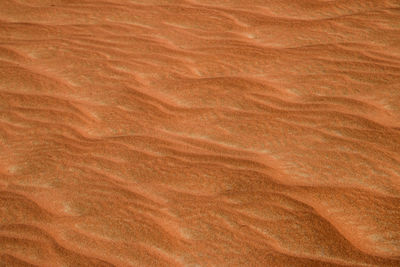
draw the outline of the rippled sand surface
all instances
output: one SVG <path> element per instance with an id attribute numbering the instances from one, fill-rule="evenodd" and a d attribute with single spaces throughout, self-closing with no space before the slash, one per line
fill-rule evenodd
<path id="1" fill-rule="evenodd" d="M 362 266 L 400 266 L 400 0 L 37 0 L 0 0 L 0 266 Z"/>

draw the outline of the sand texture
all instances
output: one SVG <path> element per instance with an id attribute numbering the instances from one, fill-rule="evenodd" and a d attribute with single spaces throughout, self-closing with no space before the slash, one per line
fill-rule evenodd
<path id="1" fill-rule="evenodd" d="M 217 266 L 400 266 L 400 0 L 0 0 L 0 266 L 78 267 L 83 266 Z"/>

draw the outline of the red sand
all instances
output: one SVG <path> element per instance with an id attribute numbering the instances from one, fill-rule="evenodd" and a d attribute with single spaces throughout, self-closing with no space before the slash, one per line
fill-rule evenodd
<path id="1" fill-rule="evenodd" d="M 0 266 L 378 266 L 400 266 L 400 0 L 124 0 L 0 0 Z"/>

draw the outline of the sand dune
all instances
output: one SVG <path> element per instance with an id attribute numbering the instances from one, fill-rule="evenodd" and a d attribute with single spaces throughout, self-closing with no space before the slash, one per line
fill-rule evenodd
<path id="1" fill-rule="evenodd" d="M 400 266 L 400 2 L 396 0 L 298 0 L 1 0 L 0 6 L 0 266 L 368 266 Z"/>

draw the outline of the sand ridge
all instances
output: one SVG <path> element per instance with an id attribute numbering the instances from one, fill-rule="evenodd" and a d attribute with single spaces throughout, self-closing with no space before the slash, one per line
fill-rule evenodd
<path id="1" fill-rule="evenodd" d="M 400 266 L 400 256 L 400 2 L 396 0 L 337 1 L 305 0 L 293 1 L 265 0 L 1 0 L 0 5 L 0 266 Z"/>

